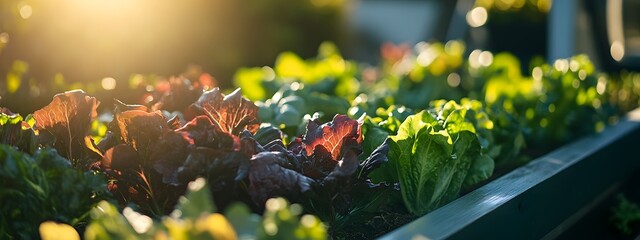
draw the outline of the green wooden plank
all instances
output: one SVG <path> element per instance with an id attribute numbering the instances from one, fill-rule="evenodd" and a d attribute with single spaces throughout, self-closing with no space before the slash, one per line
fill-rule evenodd
<path id="1" fill-rule="evenodd" d="M 616 125 L 608 128 L 600 134 L 587 137 L 567 145 L 533 161 L 446 205 L 380 238 L 386 239 L 538 239 L 543 237 L 585 206 L 614 184 L 626 178 L 634 171 L 640 168 L 640 109 L 636 109 Z"/>

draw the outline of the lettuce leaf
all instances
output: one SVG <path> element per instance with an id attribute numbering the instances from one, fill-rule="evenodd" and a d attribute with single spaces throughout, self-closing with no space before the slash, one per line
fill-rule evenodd
<path id="1" fill-rule="evenodd" d="M 56 94 L 48 105 L 34 112 L 33 116 L 36 120 L 35 129 L 40 130 L 40 135 L 39 139 L 42 144 L 53 146 L 61 155 L 71 160 L 74 166 L 84 165 L 88 163 L 87 158 L 94 159 L 101 159 L 101 154 L 89 136 L 89 132 L 91 124 L 91 120 L 97 117 L 96 109 L 100 103 L 95 98 L 90 96 L 80 89 L 63 93 Z"/>
<path id="2" fill-rule="evenodd" d="M 396 169 L 396 177 L 400 184 L 402 197 L 406 207 L 413 214 L 422 215 L 449 202 L 457 197 L 469 172 L 470 167 L 476 158 L 480 157 L 480 144 L 475 133 L 466 129 L 469 125 L 454 126 L 447 128 L 443 127 L 436 118 L 425 110 L 415 115 L 410 116 L 402 123 L 396 135 L 390 137 L 389 161 Z M 470 126 L 472 131 L 474 126 Z"/>
<path id="3" fill-rule="evenodd" d="M 243 130 L 249 130 L 252 134 L 257 131 L 260 123 L 258 117 L 258 107 L 241 95 L 240 89 L 237 89 L 233 92 L 225 96 L 221 92 L 218 87 L 203 93 L 197 101 L 189 107 L 194 112 L 198 115 L 205 115 L 209 117 L 215 125 L 223 131 L 237 136 Z"/>

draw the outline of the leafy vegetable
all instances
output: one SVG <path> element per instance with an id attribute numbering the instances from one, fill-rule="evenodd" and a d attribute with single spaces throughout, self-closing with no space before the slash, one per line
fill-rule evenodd
<path id="1" fill-rule="evenodd" d="M 88 165 L 87 158 L 94 159 L 98 159 L 102 156 L 89 136 L 90 125 L 91 120 L 98 116 L 96 110 L 99 104 L 95 98 L 88 95 L 83 90 L 75 90 L 55 95 L 51 103 L 43 108 L 34 112 L 33 116 L 36 121 L 35 129 L 40 130 L 40 143 L 52 146 L 65 157 L 71 160 L 74 166 L 79 166 Z"/>
<path id="2" fill-rule="evenodd" d="M 188 237 L 255 238 L 374 237 L 391 222 L 399 223 L 438 208 L 493 176 L 530 159 L 520 153 L 535 156 L 576 137 L 601 130 L 605 125 L 616 121 L 615 114 L 638 105 L 638 75 L 624 74 L 622 80 L 597 73 L 588 59 L 582 56 L 558 60 L 552 65 L 531 64 L 531 76 L 522 73 L 519 61 L 510 54 L 495 54 L 474 49 L 467 61 L 462 42 L 453 41 L 446 43 L 419 43 L 413 50 L 408 46 L 385 45 L 382 49 L 383 60 L 378 67 L 362 67 L 341 57 L 334 45 L 322 44 L 316 58 L 304 59 L 292 53 L 281 53 L 273 67 L 243 69 L 236 74 L 235 82 L 255 104 L 241 95 L 239 89 L 225 95 L 208 76 L 180 77 L 133 82 L 144 94 L 139 105 L 116 101 L 112 117 L 107 112 L 96 121 L 98 101 L 80 90 L 57 94 L 51 103 L 25 119 L 4 108 L 0 109 L 0 141 L 24 152 L 5 146 L 0 177 L 8 187 L 0 189 L 0 197 L 10 196 L 28 205 L 11 204 L 1 210 L 11 213 L 0 221 L 0 231 L 19 238 L 31 237 L 38 225 L 44 228 L 69 229 L 44 220 L 82 226 L 86 220 L 86 211 L 110 190 L 123 210 L 121 215 L 116 207 L 104 202 L 94 213 L 96 220 L 87 232 L 86 238 L 183 238 Z M 315 217 L 296 217 L 304 212 L 315 214 L 331 228 L 327 230 Z M 89 166 L 99 174 L 76 172 Z M 74 205 L 60 207 L 62 196 Z M 479 64 L 478 53 L 492 58 Z M 190 191 L 184 198 L 189 182 L 194 180 Z M 264 220 L 251 212 L 264 212 Z M 213 213 L 217 208 L 228 216 Z M 97 147 L 91 139 L 100 139 Z M 279 196 L 295 203 L 290 205 Z M 100 174 L 107 176 L 106 185 Z M 77 187 L 80 193 L 71 192 Z"/>
<path id="3" fill-rule="evenodd" d="M 460 122 L 455 125 L 440 124 L 438 119 L 427 112 L 423 111 L 415 115 L 410 116 L 403 122 L 396 136 L 390 136 L 390 143 L 389 162 L 396 170 L 395 177 L 399 181 L 404 202 L 408 210 L 417 215 L 421 215 L 438 207 L 456 198 L 466 179 L 473 163 L 476 159 L 481 157 L 480 144 L 477 137 L 474 133 L 474 126 Z M 461 115 L 455 114 L 449 114 L 448 118 L 440 120 L 444 123 L 448 123 L 450 119 L 455 122 L 454 118 Z"/>
<path id="4" fill-rule="evenodd" d="M 602 130 L 606 121 L 606 116 L 611 115 L 613 107 L 607 103 L 606 87 L 607 83 L 606 78 L 595 73 L 593 65 L 585 55 L 579 55 L 571 58 L 556 60 L 553 65 L 541 65 L 531 70 L 536 73 L 531 78 L 523 77 L 517 67 L 510 67 L 503 63 L 494 67 L 496 72 L 504 72 L 508 74 L 497 74 L 486 82 L 484 97 L 487 105 L 502 108 L 517 119 L 527 127 L 526 136 L 527 143 L 538 149 L 547 149 L 551 146 L 557 146 L 575 138 L 579 135 L 584 135 Z M 502 55 L 497 55 L 496 60 L 506 61 Z M 511 85 L 510 89 L 502 88 L 506 85 Z"/>
<path id="5" fill-rule="evenodd" d="M 87 228 L 84 237 L 89 240 L 96 239 L 137 239 L 141 238 L 150 239 L 243 239 L 326 239 L 326 230 L 323 224 L 315 217 L 311 215 L 300 216 L 302 208 L 298 205 L 291 205 L 283 198 L 267 200 L 266 210 L 262 219 L 258 215 L 250 213 L 244 204 L 236 204 L 229 208 L 224 215 L 217 213 L 204 179 L 200 178 L 189 184 L 189 191 L 179 202 L 175 210 L 170 216 L 166 216 L 160 221 L 156 221 L 127 207 L 121 215 L 114 206 L 106 202 L 102 202 L 92 211 L 93 221 Z"/>
<path id="6" fill-rule="evenodd" d="M 284 198 L 272 198 L 267 201 L 265 205 L 267 210 L 263 217 L 262 223 L 257 232 L 257 238 L 262 239 L 327 239 L 327 235 L 326 230 L 323 224 L 319 219 L 312 215 L 304 215 L 298 219 L 297 217 L 291 217 L 301 214 L 301 207 L 298 205 L 290 205 Z"/>
<path id="7" fill-rule="evenodd" d="M 55 149 L 46 149 L 38 150 L 33 156 L 17 151 L 13 147 L 2 144 L 0 148 L 0 200 L 3 204 L 0 208 L 4 215 L 0 219 L 0 232 L 2 232 L 2 238 L 15 238 L 26 239 L 37 238 L 38 226 L 45 221 L 52 221 L 69 224 L 75 227 L 80 227 L 86 224 L 89 210 L 101 200 L 108 199 L 105 177 L 93 172 L 84 172 L 73 169 L 68 159 L 57 154 Z"/>
<path id="8" fill-rule="evenodd" d="M 242 97 L 240 89 L 237 89 L 233 92 L 225 96 L 221 94 L 220 90 L 217 88 L 212 89 L 214 90 L 204 92 L 196 102 L 190 106 L 190 109 L 198 115 L 207 115 L 221 131 L 236 135 L 237 135 L 243 130 L 247 130 L 252 133 L 256 132 L 259 126 L 259 122 L 257 114 L 258 108 L 250 101 Z"/>
<path id="9" fill-rule="evenodd" d="M 297 55 L 291 52 L 284 52 L 277 57 L 274 68 L 267 67 L 257 68 L 242 69 L 235 74 L 234 78 L 234 82 L 237 86 L 242 87 L 246 94 L 252 101 L 265 100 L 264 98 L 275 94 L 277 90 L 284 86 L 292 84 L 298 88 L 307 88 L 309 93 L 313 92 L 320 93 L 331 96 L 337 96 L 347 99 L 352 99 L 358 91 L 359 82 L 355 78 L 357 68 L 355 63 L 343 59 L 335 45 L 328 42 L 320 44 L 317 57 L 312 59 L 304 60 Z"/>
<path id="10" fill-rule="evenodd" d="M 327 121 L 336 114 L 341 114 L 346 112 L 349 107 L 349 103 L 344 99 L 317 92 L 307 88 L 301 87 L 295 90 L 288 86 L 284 86 L 271 97 L 263 103 L 258 101 L 260 119 L 265 122 L 269 122 L 275 126 L 277 126 L 290 136 L 296 136 L 304 133 L 307 121 L 312 118 L 311 114 L 322 120 Z"/>
<path id="11" fill-rule="evenodd" d="M 218 205 L 225 207 L 236 199 L 234 194 L 227 194 L 236 187 L 236 171 L 245 171 L 249 166 L 249 159 L 253 153 L 250 143 L 239 136 L 240 132 L 256 132 L 259 125 L 257 117 L 257 107 L 240 95 L 238 90 L 225 96 L 216 88 L 202 94 L 201 98 L 188 108 L 192 118 L 186 125 L 178 127 L 170 127 L 168 121 L 176 125 L 176 120 L 168 120 L 158 111 L 149 112 L 147 108 L 135 105 L 117 104 L 114 121 L 110 125 L 111 138 L 105 138 L 100 144 L 102 148 L 106 148 L 106 155 L 96 168 L 108 174 L 113 181 L 110 189 L 115 192 L 122 204 L 132 201 L 142 207 L 145 213 L 161 214 L 170 212 L 180 195 L 184 192 L 185 184 L 199 176 L 210 176 L 213 195 L 221 195 L 217 200 Z"/>

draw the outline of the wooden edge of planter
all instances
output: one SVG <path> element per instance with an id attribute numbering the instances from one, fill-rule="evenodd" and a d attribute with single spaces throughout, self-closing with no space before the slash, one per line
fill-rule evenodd
<path id="1" fill-rule="evenodd" d="M 618 124 L 608 127 L 601 133 L 583 138 L 536 159 L 442 207 L 415 220 L 381 237 L 380 239 L 526 239 L 553 238 L 550 233 L 560 231 L 568 225 L 567 221 L 613 185 L 622 181 L 640 168 L 640 107 L 629 113 Z"/>

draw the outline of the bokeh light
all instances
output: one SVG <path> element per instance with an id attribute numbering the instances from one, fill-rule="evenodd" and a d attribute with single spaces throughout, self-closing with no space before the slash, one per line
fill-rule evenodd
<path id="1" fill-rule="evenodd" d="M 9 41 L 9 34 L 7 32 L 4 32 L 0 33 L 0 43 L 5 44 L 7 44 Z"/>
<path id="2" fill-rule="evenodd" d="M 472 27 L 478 27 L 482 26 L 486 23 L 488 18 L 488 14 L 487 10 L 483 7 L 476 7 L 467 13 L 466 18 L 468 24 Z"/>
<path id="3" fill-rule="evenodd" d="M 457 87 L 460 85 L 461 81 L 460 75 L 456 73 L 452 73 L 448 75 L 447 80 L 447 84 L 452 87 Z"/>
<path id="4" fill-rule="evenodd" d="M 32 16 L 33 12 L 33 8 L 29 5 L 25 3 L 22 3 L 18 5 L 19 7 L 19 13 L 21 18 L 26 19 L 30 18 Z"/>
<path id="5" fill-rule="evenodd" d="M 101 81 L 101 85 L 103 89 L 108 90 L 114 90 L 116 87 L 116 79 L 115 79 L 111 77 L 106 77 L 108 78 L 103 78 Z"/>
<path id="6" fill-rule="evenodd" d="M 617 61 L 621 61 L 623 58 L 625 54 L 625 52 L 624 45 L 619 41 L 614 41 L 611 45 L 610 49 L 610 53 L 613 59 Z"/>

